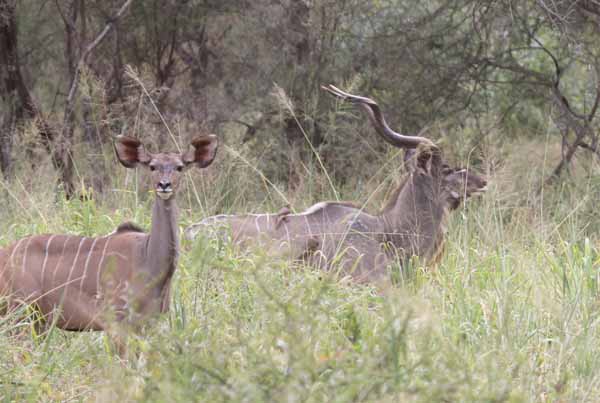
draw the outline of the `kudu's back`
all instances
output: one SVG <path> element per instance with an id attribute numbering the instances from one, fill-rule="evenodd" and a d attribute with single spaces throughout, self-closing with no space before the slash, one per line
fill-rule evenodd
<path id="1" fill-rule="evenodd" d="M 296 260 L 320 249 L 323 242 L 323 234 L 339 230 L 339 228 L 333 228 L 345 217 L 363 213 L 359 209 L 350 204 L 341 202 L 322 202 L 314 205 L 301 213 L 293 214 L 286 207 L 277 213 L 269 214 L 219 215 L 207 218 L 187 228 L 185 232 L 186 238 L 192 240 L 199 234 L 223 240 L 230 240 L 239 247 L 243 249 L 260 249 L 269 255 Z"/>

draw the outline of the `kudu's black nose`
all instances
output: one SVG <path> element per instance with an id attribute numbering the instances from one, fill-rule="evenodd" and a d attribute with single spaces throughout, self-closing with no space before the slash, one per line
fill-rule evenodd
<path id="1" fill-rule="evenodd" d="M 161 180 L 158 185 L 158 188 L 163 191 L 166 191 L 170 189 L 171 187 L 171 182 L 169 181 Z"/>

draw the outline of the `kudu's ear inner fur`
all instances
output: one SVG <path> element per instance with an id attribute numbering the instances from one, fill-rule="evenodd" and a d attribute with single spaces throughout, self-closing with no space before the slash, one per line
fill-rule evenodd
<path id="1" fill-rule="evenodd" d="M 440 170 L 443 169 L 443 162 L 440 150 L 436 146 L 425 145 L 424 146 L 420 146 L 413 152 L 415 168 L 420 169 L 429 174 L 434 174 L 439 173 Z"/>
<path id="2" fill-rule="evenodd" d="M 143 144 L 138 139 L 127 136 L 118 136 L 114 143 L 116 154 L 121 164 L 128 168 L 134 168 L 138 163 L 145 164 L 149 163 L 151 159 L 151 155 L 146 150 Z"/>
<path id="3" fill-rule="evenodd" d="M 431 163 L 432 155 L 428 150 L 424 150 L 424 151 L 419 152 L 416 157 L 416 161 L 417 167 L 423 170 L 428 173 L 430 172 Z"/>
<path id="4" fill-rule="evenodd" d="M 192 140 L 190 150 L 183 154 L 183 161 L 187 164 L 197 164 L 201 168 L 206 167 L 212 163 L 216 155 L 218 144 L 217 135 L 211 134 L 210 135 L 198 137 Z"/>

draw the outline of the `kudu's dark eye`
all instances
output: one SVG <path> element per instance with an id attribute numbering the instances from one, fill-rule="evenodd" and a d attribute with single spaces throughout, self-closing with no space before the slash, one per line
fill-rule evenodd
<path id="1" fill-rule="evenodd" d="M 177 166 L 176 169 L 179 173 L 180 172 L 183 170 L 183 166 Z"/>
<path id="2" fill-rule="evenodd" d="M 155 171 L 156 170 L 156 166 L 152 165 L 150 165 L 149 168 L 151 171 Z"/>

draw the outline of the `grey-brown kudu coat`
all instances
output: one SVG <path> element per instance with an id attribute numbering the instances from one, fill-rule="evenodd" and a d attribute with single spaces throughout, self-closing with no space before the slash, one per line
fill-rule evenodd
<path id="1" fill-rule="evenodd" d="M 0 296 L 7 297 L 9 309 L 13 309 L 24 303 L 35 305 L 47 323 L 55 321 L 57 327 L 66 330 L 108 330 L 110 324 L 125 321 L 135 324 L 148 316 L 168 309 L 168 298 L 171 279 L 176 268 L 179 246 L 175 194 L 179 178 L 184 170 L 191 166 L 206 167 L 213 161 L 217 148 L 216 135 L 195 138 L 188 152 L 150 154 L 137 139 L 123 136 L 116 139 L 115 148 L 119 161 L 127 168 L 141 166 L 150 169 L 155 192 L 151 229 L 149 233 L 144 232 L 131 223 L 122 224 L 115 232 L 105 236 L 93 238 L 59 234 L 36 235 L 21 239 L 12 245 L 0 250 Z"/>
<path id="2" fill-rule="evenodd" d="M 408 176 L 395 191 L 382 212 L 373 215 L 350 203 L 338 202 L 320 202 L 299 214 L 292 214 L 285 208 L 275 214 L 221 215 L 207 218 L 187 228 L 185 232 L 187 238 L 192 239 L 200 232 L 216 229 L 219 236 L 231 235 L 233 242 L 244 246 L 259 245 L 267 249 L 268 253 L 294 259 L 302 259 L 313 265 L 326 269 L 339 269 L 344 274 L 349 274 L 358 282 L 378 282 L 387 279 L 389 264 L 399 261 L 402 265 L 410 257 L 417 256 L 427 263 L 441 254 L 445 231 L 445 224 L 448 213 L 473 194 L 483 191 L 486 186 L 486 180 L 466 169 L 452 169 L 444 163 L 439 149 L 429 140 L 423 137 L 402 135 L 389 128 L 377 103 L 371 99 L 350 94 L 332 86 L 322 88 L 338 98 L 358 105 L 365 110 L 377 133 L 390 144 L 407 150 Z"/>

